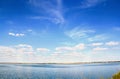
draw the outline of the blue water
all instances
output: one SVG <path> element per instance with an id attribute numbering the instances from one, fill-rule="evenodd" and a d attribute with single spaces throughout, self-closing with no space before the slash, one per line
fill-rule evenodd
<path id="1" fill-rule="evenodd" d="M 103 64 L 97 63 L 99 64 L 80 64 L 66 65 L 58 64 L 60 65 L 56 64 L 0 64 L 0 79 L 104 79 L 102 78 L 107 79 L 111 77 L 112 77 L 112 75 L 119 71 L 120 71 L 120 63 L 111 63 Z"/>

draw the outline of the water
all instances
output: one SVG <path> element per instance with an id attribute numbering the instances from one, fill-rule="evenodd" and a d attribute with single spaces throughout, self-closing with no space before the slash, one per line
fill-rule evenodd
<path id="1" fill-rule="evenodd" d="M 119 71 L 120 71 L 120 63 L 109 63 L 105 64 L 81 64 L 73 65 L 75 64 L 71 65 L 53 64 L 0 64 L 0 79 L 106 79 L 110 78 L 113 74 Z"/>

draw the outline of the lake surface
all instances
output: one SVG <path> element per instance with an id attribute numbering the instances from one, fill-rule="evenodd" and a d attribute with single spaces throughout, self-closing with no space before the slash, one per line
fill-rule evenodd
<path id="1" fill-rule="evenodd" d="M 54 64 L 0 64 L 0 79 L 104 79 L 102 78 L 107 79 L 111 77 L 111 76 L 119 71 L 120 71 L 120 63 L 109 63 L 105 64 L 101 63 L 96 63 L 98 64 L 76 64 L 70 65 Z"/>

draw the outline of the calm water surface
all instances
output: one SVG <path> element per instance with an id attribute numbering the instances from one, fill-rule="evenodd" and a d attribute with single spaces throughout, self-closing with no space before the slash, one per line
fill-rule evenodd
<path id="1" fill-rule="evenodd" d="M 119 71 L 120 71 L 120 63 L 109 63 L 105 64 L 87 64 L 67 65 L 45 64 L 0 64 L 0 79 L 104 79 L 102 78 L 106 79 L 110 78 L 113 74 Z"/>

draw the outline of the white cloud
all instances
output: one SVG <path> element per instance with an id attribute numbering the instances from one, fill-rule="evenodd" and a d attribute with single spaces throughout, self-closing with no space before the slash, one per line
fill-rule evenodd
<path id="1" fill-rule="evenodd" d="M 9 35 L 14 36 L 15 36 L 15 34 L 10 32 Z"/>
<path id="2" fill-rule="evenodd" d="M 101 41 L 105 40 L 109 38 L 108 35 L 104 34 L 98 34 L 100 35 L 96 35 L 92 37 L 90 37 L 89 36 L 88 41 Z"/>
<path id="3" fill-rule="evenodd" d="M 79 57 L 83 57 L 84 55 L 82 53 L 78 52 L 72 52 L 70 53 L 65 53 L 64 55 L 68 56 Z"/>
<path id="4" fill-rule="evenodd" d="M 111 46 L 113 46 L 120 45 L 120 42 L 110 41 L 111 42 L 107 42 L 106 45 Z"/>
<path id="5" fill-rule="evenodd" d="M 30 59 L 27 58 L 32 57 L 34 56 L 34 51 L 32 47 L 32 46 L 25 44 L 19 44 L 21 45 L 9 46 L 0 46 L 0 62 L 24 62 Z"/>
<path id="6" fill-rule="evenodd" d="M 21 33 L 17 33 L 9 32 L 8 35 L 17 37 L 21 37 L 25 35 L 26 34 Z"/>
<path id="7" fill-rule="evenodd" d="M 75 45 L 75 43 L 69 41 L 65 42 L 67 41 L 60 42 L 61 45 L 70 46 Z"/>
<path id="8" fill-rule="evenodd" d="M 33 30 L 31 29 L 26 30 L 29 32 L 33 32 Z"/>
<path id="9" fill-rule="evenodd" d="M 32 46 L 31 45 L 23 44 L 18 44 L 20 45 L 12 46 L 17 50 L 15 51 L 21 53 L 26 54 L 24 53 L 29 54 L 33 54 L 34 51 Z"/>
<path id="10" fill-rule="evenodd" d="M 33 16 L 29 18 L 34 19 L 43 19 L 47 20 L 51 20 L 53 19 L 49 17 L 37 16 Z"/>
<path id="11" fill-rule="evenodd" d="M 44 0 L 39 0 L 41 1 L 37 0 L 29 0 L 29 3 L 35 8 L 40 9 L 37 11 L 40 11 L 40 13 L 44 12 L 44 14 L 48 15 L 43 17 L 44 16 L 40 17 L 42 16 L 35 16 L 32 18 L 37 19 L 44 19 L 49 20 L 54 23 L 57 24 L 62 24 L 66 21 L 65 20 L 63 16 L 62 7 L 62 1 L 61 0 L 57 0 L 53 1 L 53 0 L 52 1 L 46 0 L 48 1 Z"/>
<path id="12" fill-rule="evenodd" d="M 0 62 L 6 62 L 15 61 L 17 60 L 13 57 L 16 56 L 16 50 L 13 48 L 5 46 L 0 46 Z"/>
<path id="13" fill-rule="evenodd" d="M 61 63 L 65 63 L 76 62 L 80 62 L 81 60 L 81 62 L 85 60 L 86 60 L 87 56 L 84 54 L 80 52 L 73 51 L 69 51 L 69 52 L 62 53 L 56 52 L 51 55 L 53 59 L 54 58 L 55 58 L 57 63 L 60 62 Z M 57 57 L 57 58 L 56 59 L 56 57 Z M 55 61 L 55 60 L 54 59 L 54 61 Z"/>
<path id="14" fill-rule="evenodd" d="M 35 49 L 30 45 L 26 44 L 22 44 L 11 46 L 0 46 L 0 62 L 20 62 L 24 63 L 25 62 L 30 63 L 28 62 L 35 63 L 55 63 L 53 62 L 60 63 L 65 63 L 74 62 L 91 61 L 96 61 L 100 60 L 98 61 L 105 60 L 103 61 L 107 60 L 107 56 L 108 58 L 110 53 L 112 57 L 113 54 L 114 59 L 118 60 L 116 59 L 119 58 L 117 56 L 119 56 L 119 51 L 120 49 L 118 48 L 114 48 L 113 50 L 113 47 L 110 48 L 106 46 L 106 43 L 101 46 L 102 43 L 99 43 L 98 42 L 94 43 L 95 46 L 93 47 L 87 47 L 85 46 L 92 45 L 92 44 L 86 44 L 82 43 L 71 46 L 65 46 L 57 47 L 52 50 L 45 48 L 35 48 Z M 102 58 L 106 58 L 106 59 L 100 59 Z M 112 60 L 110 57 L 109 59 Z M 40 52 L 45 52 L 43 53 Z M 117 57 L 118 58 L 114 58 L 116 57 Z"/>
<path id="15" fill-rule="evenodd" d="M 13 48 L 5 46 L 0 46 L 0 52 L 4 53 L 9 52 L 7 53 L 15 52 L 15 50 Z"/>
<path id="16" fill-rule="evenodd" d="M 97 43 L 92 43 L 92 46 L 100 46 L 104 44 L 100 42 L 95 42 Z"/>
<path id="17" fill-rule="evenodd" d="M 108 48 L 102 47 L 97 47 L 92 49 L 94 50 L 92 51 L 101 51 L 108 50 Z"/>
<path id="18" fill-rule="evenodd" d="M 82 5 L 81 3 L 81 8 L 88 8 L 93 7 L 101 3 L 107 1 L 105 0 L 83 0 Z"/>
<path id="19" fill-rule="evenodd" d="M 68 46 L 58 47 L 57 46 L 55 50 L 58 51 L 62 52 L 65 51 L 74 51 L 81 50 L 85 49 L 85 44 L 80 43 L 82 44 L 78 44 L 74 46 L 69 47 L 71 46 Z"/>
<path id="20" fill-rule="evenodd" d="M 15 47 L 28 47 L 29 48 L 33 46 L 25 44 L 24 44 L 20 44 Z"/>
<path id="21" fill-rule="evenodd" d="M 37 50 L 36 48 L 37 52 L 49 52 L 50 50 L 46 48 L 37 48 Z"/>
<path id="22" fill-rule="evenodd" d="M 15 30 L 17 29 L 12 29 L 8 31 L 8 35 L 16 37 L 21 37 L 29 35 L 37 35 L 39 33 L 35 31 L 37 30 L 29 29 L 30 28 L 26 29 L 21 29 Z"/>
<path id="23" fill-rule="evenodd" d="M 42 29 L 40 30 L 39 31 L 39 32 L 33 29 L 28 29 L 23 32 L 25 35 L 29 35 L 38 36 L 44 34 Z M 47 31 L 46 28 L 45 30 Z"/>
<path id="24" fill-rule="evenodd" d="M 66 35 L 74 39 L 79 38 L 87 37 L 88 35 L 95 32 L 94 30 L 88 29 L 81 29 L 77 27 L 73 29 L 65 32 Z"/>
<path id="25" fill-rule="evenodd" d="M 68 51 L 75 50 L 71 47 L 65 46 L 63 47 L 58 47 L 54 50 L 59 51 Z"/>
<path id="26" fill-rule="evenodd" d="M 81 50 L 85 49 L 85 44 L 81 44 L 83 43 L 77 45 L 73 48 L 77 50 Z"/>

